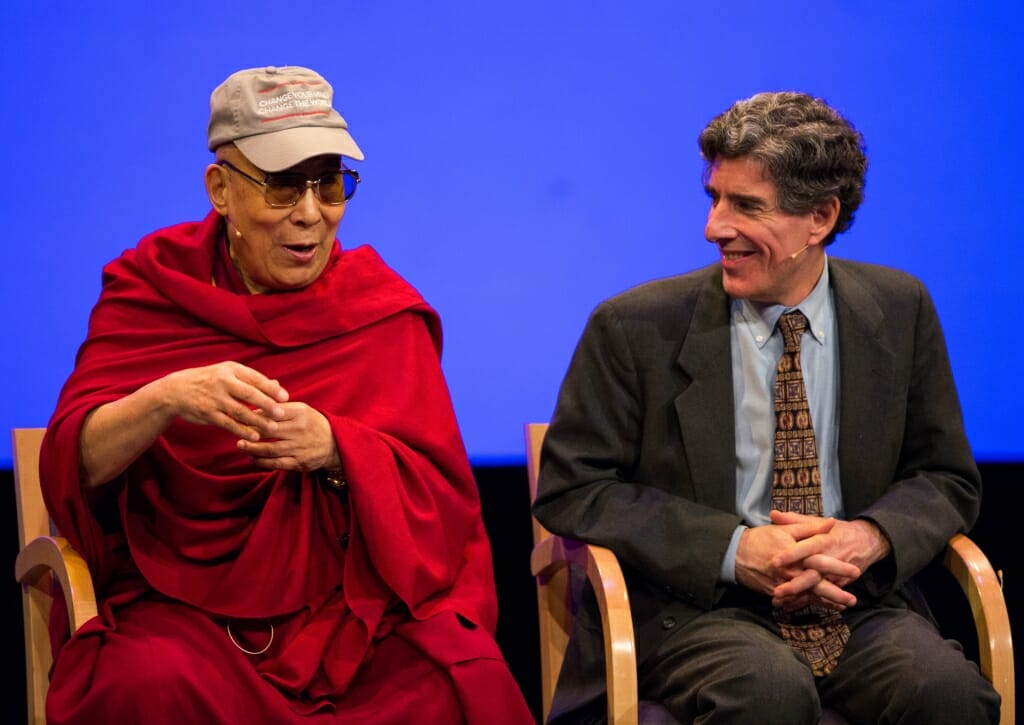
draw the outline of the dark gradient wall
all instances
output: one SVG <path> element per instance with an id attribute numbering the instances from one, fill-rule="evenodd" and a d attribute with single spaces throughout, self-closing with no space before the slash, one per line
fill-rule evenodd
<path id="1" fill-rule="evenodd" d="M 532 541 L 526 472 L 520 466 L 476 467 L 485 524 L 492 542 L 499 601 L 498 642 L 533 711 L 540 716 L 540 683 L 536 593 L 529 569 L 529 557 Z M 25 721 L 23 650 L 20 589 L 13 575 L 13 560 L 18 547 L 13 483 L 10 471 L 0 471 L 0 561 L 10 562 L 0 580 L 0 639 L 6 661 L 5 677 L 0 679 L 0 723 L 21 723 Z M 1024 561 L 1009 535 L 1016 522 L 1012 517 L 1011 493 L 1024 479 L 1024 464 L 983 464 L 981 468 L 987 491 L 980 518 L 971 536 L 985 550 L 995 568 L 1003 571 L 1012 631 L 1024 632 L 1024 587 L 1019 576 Z M 961 639 L 970 655 L 977 654 L 969 612 L 954 582 L 938 567 L 927 576 L 932 605 L 949 636 Z M 1024 664 L 1019 644 L 1015 670 L 1020 673 Z"/>

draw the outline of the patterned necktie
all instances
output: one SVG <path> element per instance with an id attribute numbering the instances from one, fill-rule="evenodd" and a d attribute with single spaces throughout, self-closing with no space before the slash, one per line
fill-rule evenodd
<path id="1" fill-rule="evenodd" d="M 808 324 L 802 312 L 794 311 L 782 315 L 778 323 L 784 339 L 784 351 L 778 365 L 775 389 L 775 408 L 776 420 L 774 470 L 772 486 L 772 507 L 780 511 L 822 516 L 821 482 L 814 431 L 801 369 L 800 348 L 802 335 Z M 774 614 L 785 642 L 806 656 L 815 676 L 824 676 L 833 670 L 850 635 L 849 630 L 839 612 L 819 605 L 810 605 L 791 612 L 776 608 Z"/>

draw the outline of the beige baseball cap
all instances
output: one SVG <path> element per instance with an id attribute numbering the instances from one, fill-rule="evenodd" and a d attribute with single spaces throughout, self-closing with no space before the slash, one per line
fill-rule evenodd
<path id="1" fill-rule="evenodd" d="M 211 112 L 208 130 L 208 145 L 210 150 L 232 141 L 246 158 L 263 171 L 272 172 L 284 170 L 314 156 L 334 154 L 361 161 L 365 157 L 347 130 L 347 122 L 333 107 L 333 88 L 323 77 L 309 69 L 296 66 L 277 67 L 269 66 L 238 71 L 230 76 L 212 92 L 210 100 Z"/>

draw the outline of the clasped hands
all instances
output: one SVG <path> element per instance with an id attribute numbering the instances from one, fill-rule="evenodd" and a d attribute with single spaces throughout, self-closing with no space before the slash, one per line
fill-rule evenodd
<path id="1" fill-rule="evenodd" d="M 889 542 L 875 524 L 867 520 L 844 521 L 833 518 L 781 512 L 774 509 L 770 514 L 771 524 L 746 529 L 741 536 L 736 559 L 736 576 L 739 583 L 751 589 L 771 596 L 773 606 L 792 611 L 811 604 L 815 604 L 839 611 L 855 605 L 858 599 L 844 588 L 859 577 L 870 566 L 889 552 Z"/>
<path id="2" fill-rule="evenodd" d="M 335 468 L 342 465 L 329 421 L 323 414 L 305 403 L 289 400 L 289 394 L 280 383 L 247 366 L 234 362 L 224 362 L 209 366 L 184 370 L 171 374 L 180 404 L 178 415 L 189 422 L 216 425 L 239 437 L 237 448 L 252 457 L 257 466 L 269 469 L 312 471 L 321 468 Z"/>

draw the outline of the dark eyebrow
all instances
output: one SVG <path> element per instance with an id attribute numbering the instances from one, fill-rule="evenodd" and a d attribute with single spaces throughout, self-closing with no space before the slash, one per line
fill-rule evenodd
<path id="1" fill-rule="evenodd" d="M 740 203 L 752 207 L 763 208 L 767 208 L 767 203 L 765 199 L 759 196 L 742 194 L 729 194 L 729 199 L 735 203 Z"/>
<path id="2" fill-rule="evenodd" d="M 765 209 L 769 207 L 768 203 L 763 197 L 755 195 L 731 193 L 726 195 L 730 202 L 751 208 Z M 704 190 L 707 195 L 713 199 L 721 196 L 719 192 L 710 184 L 705 183 Z"/>

